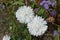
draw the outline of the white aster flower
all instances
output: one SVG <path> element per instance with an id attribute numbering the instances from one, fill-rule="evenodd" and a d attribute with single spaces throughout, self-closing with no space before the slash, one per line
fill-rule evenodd
<path id="1" fill-rule="evenodd" d="M 16 15 L 17 20 L 19 20 L 19 22 L 24 23 L 28 23 L 33 19 L 34 15 L 33 9 L 31 7 L 27 6 L 22 6 L 17 10 Z"/>
<path id="2" fill-rule="evenodd" d="M 6 34 L 3 38 L 3 40 L 10 40 L 10 36 L 9 36 Z"/>
<path id="3" fill-rule="evenodd" d="M 47 24 L 46 26 L 47 22 L 45 21 L 44 20 L 42 17 L 37 16 L 35 17 L 34 18 L 29 24 L 28 22 L 27 26 L 28 30 L 31 35 L 38 36 L 43 35 L 47 29 Z"/>

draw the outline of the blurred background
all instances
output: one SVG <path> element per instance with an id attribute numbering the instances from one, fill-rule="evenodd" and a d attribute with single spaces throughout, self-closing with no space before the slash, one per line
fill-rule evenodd
<path id="1" fill-rule="evenodd" d="M 7 33 L 8 35 L 11 35 L 11 40 L 60 40 L 60 0 L 56 0 L 57 3 L 55 4 L 55 6 L 52 7 L 51 5 L 49 6 L 49 10 L 46 10 L 44 7 L 40 6 L 40 4 L 43 0 L 0 0 L 0 40 L 2 40 L 3 36 Z M 44 35 L 36 37 L 29 34 L 28 29 L 26 28 L 27 27 L 26 24 L 21 24 L 21 23 L 19 23 L 19 21 L 17 21 L 16 17 L 15 17 L 15 14 L 17 10 L 20 6 L 27 5 L 27 6 L 31 6 L 33 9 L 36 15 L 37 14 L 37 15 L 41 16 L 46 19 L 45 19 L 47 21 L 48 24 L 47 25 L 48 25 L 48 30 L 47 30 Z M 54 13 L 51 13 L 51 12 L 54 12 Z M 55 12 L 57 12 L 56 14 Z M 54 11 L 56 11 L 54 12 Z M 51 0 L 52 1 L 52 0 Z"/>

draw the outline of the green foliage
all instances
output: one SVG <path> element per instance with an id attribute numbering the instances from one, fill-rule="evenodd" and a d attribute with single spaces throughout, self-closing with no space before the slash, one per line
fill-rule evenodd
<path id="1" fill-rule="evenodd" d="M 58 4 L 60 5 L 60 0 L 58 0 Z"/>
<path id="2" fill-rule="evenodd" d="M 38 15 L 43 17 L 44 18 L 48 17 L 47 16 L 46 12 L 44 8 L 39 8 L 39 10 L 37 14 Z"/>
<path id="3" fill-rule="evenodd" d="M 13 5 L 24 5 L 24 1 L 22 0 L 18 0 L 20 1 L 15 1 L 15 2 L 11 4 Z"/>
<path id="4" fill-rule="evenodd" d="M 31 2 L 30 5 L 32 8 L 38 8 L 40 6 L 35 2 Z"/>

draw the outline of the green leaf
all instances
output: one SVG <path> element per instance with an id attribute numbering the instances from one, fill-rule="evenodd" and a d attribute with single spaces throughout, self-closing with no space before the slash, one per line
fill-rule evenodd
<path id="1" fill-rule="evenodd" d="M 55 36 L 54 35 L 54 40 L 59 40 L 59 35 Z"/>
<path id="2" fill-rule="evenodd" d="M 25 4 L 21 2 L 19 3 L 20 2 L 16 2 L 11 5 L 19 5 L 17 4 L 21 5 Z"/>
<path id="3" fill-rule="evenodd" d="M 41 8 L 39 8 L 39 10 L 37 14 L 40 15 L 42 15 L 43 14 L 45 10 Z"/>
<path id="4" fill-rule="evenodd" d="M 24 5 L 24 0 L 20 0 L 19 1 L 15 1 L 15 2 L 11 4 L 13 5 Z"/>
<path id="5" fill-rule="evenodd" d="M 46 12 L 44 8 L 39 8 L 39 10 L 37 14 L 38 16 L 42 16 L 44 18 L 48 17 L 47 16 Z"/>
<path id="6" fill-rule="evenodd" d="M 26 37 L 26 40 L 32 40 L 31 35 L 29 33 Z"/>
<path id="7" fill-rule="evenodd" d="M 58 27 L 58 31 L 60 34 L 60 27 Z"/>
<path id="8" fill-rule="evenodd" d="M 60 5 L 60 0 L 58 0 L 58 4 Z"/>

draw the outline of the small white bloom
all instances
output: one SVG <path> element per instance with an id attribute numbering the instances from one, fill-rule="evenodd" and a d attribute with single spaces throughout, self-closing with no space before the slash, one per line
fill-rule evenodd
<path id="1" fill-rule="evenodd" d="M 19 20 L 19 22 L 24 23 L 28 23 L 33 19 L 34 15 L 33 9 L 31 7 L 27 6 L 22 6 L 17 10 L 16 15 L 17 20 Z"/>
<path id="2" fill-rule="evenodd" d="M 46 26 L 47 22 L 45 21 L 44 20 L 42 17 L 37 16 L 35 17 L 34 18 L 31 22 L 27 24 L 27 28 L 28 28 L 30 34 L 35 36 L 39 36 L 44 34 L 47 29 L 47 24 Z"/>
<path id="3" fill-rule="evenodd" d="M 9 36 L 6 34 L 3 38 L 3 40 L 10 40 L 10 36 Z"/>

